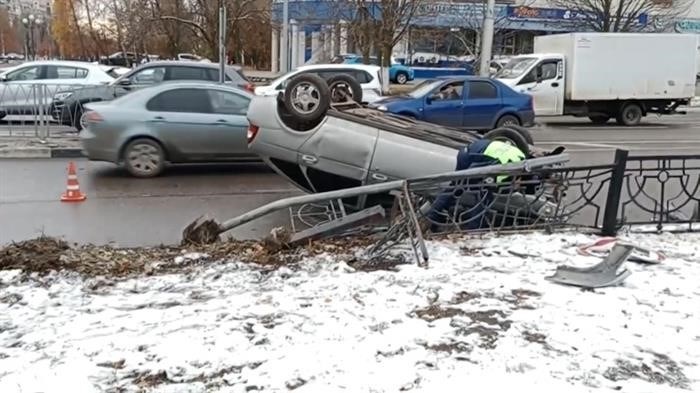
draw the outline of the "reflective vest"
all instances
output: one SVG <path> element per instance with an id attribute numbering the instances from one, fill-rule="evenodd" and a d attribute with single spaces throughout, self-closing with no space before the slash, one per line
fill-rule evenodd
<path id="1" fill-rule="evenodd" d="M 525 157 L 524 153 L 516 147 L 504 142 L 498 141 L 492 141 L 484 151 L 483 154 L 498 161 L 500 164 L 505 165 L 505 164 L 523 161 Z M 497 183 L 502 183 L 509 176 L 505 175 L 499 175 L 496 179 Z"/>

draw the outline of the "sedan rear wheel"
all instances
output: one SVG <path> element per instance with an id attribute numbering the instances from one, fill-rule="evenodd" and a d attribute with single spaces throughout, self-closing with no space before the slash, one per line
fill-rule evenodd
<path id="1" fill-rule="evenodd" d="M 163 170 L 165 166 L 165 154 L 159 143 L 151 139 L 141 138 L 130 142 L 125 149 L 124 154 L 124 164 L 127 170 L 135 177 L 145 178 L 158 176 Z"/>

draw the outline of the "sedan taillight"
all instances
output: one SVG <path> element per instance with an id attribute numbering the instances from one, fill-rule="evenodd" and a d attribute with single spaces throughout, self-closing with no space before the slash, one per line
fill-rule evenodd
<path id="1" fill-rule="evenodd" d="M 87 122 L 94 123 L 98 123 L 104 121 L 104 118 L 98 113 L 94 111 L 90 111 L 86 113 L 85 118 Z"/>
<path id="2" fill-rule="evenodd" d="M 255 138 L 256 137 L 259 130 L 259 127 L 251 123 L 250 122 L 247 132 L 247 140 L 248 144 L 252 143 L 252 142 Z"/>
<path id="3" fill-rule="evenodd" d="M 255 85 L 251 83 L 249 83 L 245 85 L 245 90 L 250 92 L 253 93 L 255 92 Z"/>

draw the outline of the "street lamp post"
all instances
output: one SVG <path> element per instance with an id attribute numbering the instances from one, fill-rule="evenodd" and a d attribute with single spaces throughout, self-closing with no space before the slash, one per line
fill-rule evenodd
<path id="1" fill-rule="evenodd" d="M 36 45 L 35 38 L 34 29 L 42 25 L 43 21 L 41 17 L 36 17 L 32 14 L 27 15 L 29 16 L 24 17 L 21 21 L 25 28 L 25 59 L 30 60 L 35 60 L 36 56 Z"/>

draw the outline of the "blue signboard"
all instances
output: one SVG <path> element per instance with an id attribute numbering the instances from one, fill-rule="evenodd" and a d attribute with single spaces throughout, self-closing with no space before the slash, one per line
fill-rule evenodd
<path id="1" fill-rule="evenodd" d="M 544 8 L 521 6 L 508 6 L 506 11 L 508 19 L 519 20 L 537 20 L 560 21 L 564 22 L 582 20 L 589 20 L 593 21 L 598 19 L 598 15 L 591 12 L 582 12 L 573 10 L 549 8 Z M 636 17 L 637 21 L 640 25 L 646 25 L 648 21 L 648 14 L 642 13 Z"/>

